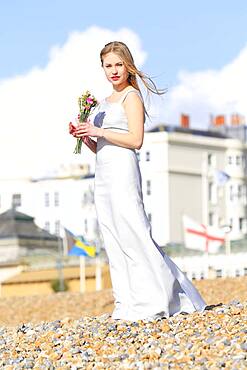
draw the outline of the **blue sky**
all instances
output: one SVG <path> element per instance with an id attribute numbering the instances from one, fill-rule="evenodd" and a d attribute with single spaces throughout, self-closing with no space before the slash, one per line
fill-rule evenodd
<path id="1" fill-rule="evenodd" d="M 173 85 L 176 81 L 177 74 L 179 70 L 195 71 L 205 69 L 217 69 L 231 61 L 246 44 L 247 38 L 246 26 L 247 22 L 247 1 L 243 0 L 229 1 L 220 0 L 216 1 L 208 0 L 203 2 L 195 0 L 179 1 L 154 0 L 148 5 L 142 1 L 99 1 L 87 2 L 80 0 L 14 0 L 2 1 L 0 11 L 0 79 L 13 76 L 27 72 L 33 66 L 44 66 L 47 62 L 49 51 L 53 45 L 62 45 L 72 31 L 83 31 L 88 27 L 94 25 L 105 27 L 114 31 L 122 27 L 130 28 L 140 36 L 143 49 L 147 52 L 148 56 L 143 68 L 148 74 L 160 76 L 155 80 L 163 84 Z"/>
<path id="2" fill-rule="evenodd" d="M 111 87 L 104 77 L 99 59 L 99 52 L 106 42 L 118 39 L 128 44 L 140 69 L 151 76 L 157 76 L 154 80 L 160 88 L 168 87 L 168 93 L 161 97 L 153 96 L 148 109 L 151 119 L 145 127 L 146 131 L 158 124 L 180 125 L 181 112 L 189 115 L 191 128 L 210 129 L 210 116 L 220 114 L 226 115 L 227 124 L 231 123 L 231 114 L 238 113 L 247 118 L 246 92 L 247 80 L 247 0 L 225 1 L 221 0 L 200 2 L 195 0 L 179 1 L 154 0 L 148 4 L 143 1 L 98 1 L 88 2 L 80 0 L 0 0 L 0 122 L 5 122 L 1 129 L 0 142 L 0 157 L 4 158 L 8 152 L 8 160 L 0 162 L 0 177 L 19 176 L 45 172 L 49 166 L 55 168 L 62 164 L 89 162 L 93 165 L 95 158 L 87 147 L 80 158 L 73 156 L 74 138 L 69 136 L 67 130 L 68 122 L 74 119 L 78 112 L 77 100 L 79 95 L 88 88 L 99 100 L 110 93 Z"/>

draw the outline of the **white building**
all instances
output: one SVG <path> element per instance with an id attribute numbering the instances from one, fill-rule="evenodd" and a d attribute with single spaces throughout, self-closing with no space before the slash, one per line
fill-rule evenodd
<path id="1" fill-rule="evenodd" d="M 152 221 L 154 237 L 161 246 L 169 242 L 183 242 L 182 214 L 186 214 L 199 223 L 219 227 L 227 224 L 232 226 L 232 230 L 229 235 L 230 239 L 241 239 L 247 234 L 246 221 L 246 201 L 247 197 L 246 190 L 246 144 L 237 139 L 229 138 L 217 132 L 159 126 L 145 135 L 144 143 L 139 155 L 143 181 L 143 189 L 147 213 Z M 230 176 L 229 180 L 223 185 L 218 178 L 222 173 Z"/>
<path id="2" fill-rule="evenodd" d="M 82 166 L 72 166 L 68 169 L 59 171 L 56 175 L 37 179 L 1 180 L 0 185 L 0 213 L 14 205 L 19 211 L 33 216 L 37 225 L 54 234 L 63 236 L 64 226 L 76 234 L 85 235 L 89 240 L 93 240 L 96 233 L 97 236 L 97 223 L 93 199 L 94 175 L 90 173 L 90 169 L 88 165 Z"/>
<path id="3" fill-rule="evenodd" d="M 242 239 L 246 233 L 246 144 L 236 139 L 230 139 L 219 133 L 164 126 L 160 126 L 150 132 L 146 132 L 144 142 L 139 154 L 145 208 L 152 225 L 152 233 L 154 238 L 161 247 L 172 241 L 179 243 L 183 242 L 182 215 L 186 214 L 198 222 L 219 227 L 226 224 L 232 225 L 230 239 Z M 36 224 L 52 233 L 62 235 L 63 225 L 76 234 L 82 234 L 89 240 L 94 240 L 99 238 L 95 208 L 93 202 L 94 180 L 94 169 L 86 165 L 61 170 L 55 175 L 39 179 L 0 180 L 0 212 L 7 210 L 13 204 L 22 212 L 35 217 Z M 224 185 L 219 185 L 217 178 L 218 171 L 222 171 L 231 177 Z"/>

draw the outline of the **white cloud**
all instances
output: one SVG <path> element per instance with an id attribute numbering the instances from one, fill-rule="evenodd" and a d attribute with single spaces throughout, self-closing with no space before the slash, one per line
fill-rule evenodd
<path id="1" fill-rule="evenodd" d="M 178 125 L 180 113 L 188 113 L 191 117 L 191 127 L 207 128 L 209 123 L 209 114 L 225 114 L 229 118 L 232 113 L 238 113 L 247 117 L 247 95 L 246 91 L 247 79 L 247 45 L 235 59 L 220 70 L 209 70 L 197 72 L 190 72 L 181 71 L 178 76 L 179 82 L 177 85 L 170 89 L 165 100 L 163 119 L 167 122 Z"/>
<path id="2" fill-rule="evenodd" d="M 99 53 L 105 43 L 117 39 L 127 43 L 133 53 L 136 64 L 140 67 L 144 62 L 146 54 L 142 49 L 139 37 L 130 30 L 123 28 L 115 32 L 97 27 L 92 27 L 82 32 L 73 32 L 64 45 L 52 47 L 47 65 L 44 69 L 34 67 L 31 71 L 24 75 L 0 81 L 0 100 L 1 104 L 0 115 L 1 128 L 0 143 L 0 178 L 23 176 L 36 176 L 43 173 L 48 169 L 60 164 L 85 162 L 90 161 L 94 164 L 94 155 L 84 145 L 82 155 L 73 155 L 75 139 L 68 135 L 68 122 L 76 116 L 78 111 L 77 98 L 84 90 L 89 89 L 95 94 L 97 98 L 101 99 L 111 91 L 111 86 L 106 80 L 100 65 Z"/>
<path id="3" fill-rule="evenodd" d="M 77 156 L 73 154 L 75 139 L 67 134 L 68 122 L 77 115 L 77 97 L 86 89 L 90 89 L 99 100 L 111 92 L 111 87 L 106 80 L 100 65 L 99 54 L 101 49 L 104 44 L 115 39 L 122 40 L 128 44 L 133 53 L 137 66 L 141 67 L 145 61 L 146 55 L 142 48 L 139 37 L 129 29 L 123 28 L 115 32 L 97 27 L 92 27 L 82 32 L 75 32 L 71 34 L 65 44 L 61 46 L 54 46 L 50 52 L 49 60 L 45 68 L 34 68 L 24 75 L 0 81 L 0 100 L 1 104 L 0 115 L 1 128 L 0 143 L 0 177 L 35 176 L 43 173 L 60 164 L 89 162 L 93 165 L 95 159 L 93 154 L 84 145 L 82 154 Z M 245 90 L 247 83 L 247 45 L 234 60 L 220 70 L 212 70 L 192 72 L 181 71 L 178 76 L 178 84 L 170 89 L 164 97 L 153 97 L 150 112 L 154 123 L 147 122 L 146 129 L 150 128 L 155 122 L 160 121 L 178 125 L 180 113 L 188 113 L 191 117 L 191 126 L 207 128 L 210 114 L 229 114 L 236 112 L 247 116 L 246 94 Z"/>

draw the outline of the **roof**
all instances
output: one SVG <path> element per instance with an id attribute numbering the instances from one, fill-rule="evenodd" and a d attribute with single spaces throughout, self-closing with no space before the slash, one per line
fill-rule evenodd
<path id="1" fill-rule="evenodd" d="M 210 137 L 226 139 L 231 137 L 230 136 L 213 130 L 205 130 L 188 128 L 184 128 L 179 126 L 165 125 L 159 125 L 157 126 L 156 126 L 150 130 L 146 131 L 147 132 L 159 132 L 163 131 L 168 132 L 175 132 L 179 133 L 188 134 L 199 136 Z"/>
<path id="2" fill-rule="evenodd" d="M 12 208 L 1 214 L 0 215 L 0 239 L 14 238 L 21 239 L 44 240 L 54 241 L 58 241 L 58 237 L 37 226 L 34 222 L 34 218 L 26 214 L 22 213 L 18 211 L 14 208 Z"/>
<path id="3" fill-rule="evenodd" d="M 14 207 L 10 209 L 1 214 L 0 215 L 0 221 L 5 220 L 13 220 L 30 221 L 32 222 L 34 219 L 34 217 L 32 217 L 26 214 L 22 213 L 18 211 L 17 211 Z"/>

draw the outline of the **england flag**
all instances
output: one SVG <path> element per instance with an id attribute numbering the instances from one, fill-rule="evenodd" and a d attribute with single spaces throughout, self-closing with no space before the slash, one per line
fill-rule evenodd
<path id="1" fill-rule="evenodd" d="M 184 214 L 183 219 L 184 239 L 185 247 L 188 248 L 198 250 L 208 253 L 217 253 L 221 245 L 224 244 L 225 239 L 225 235 L 223 230 L 219 229 L 209 226 L 208 227 L 193 220 Z"/>

